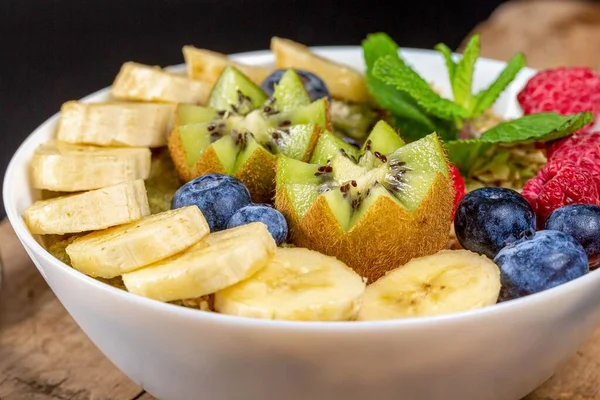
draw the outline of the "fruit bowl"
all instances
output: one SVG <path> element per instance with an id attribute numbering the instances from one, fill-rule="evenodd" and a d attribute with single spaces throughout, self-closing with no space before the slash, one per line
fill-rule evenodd
<path id="1" fill-rule="evenodd" d="M 35 148 L 51 138 L 58 120 L 58 113 L 44 123 L 27 138 L 12 158 L 5 177 L 3 195 L 8 217 L 26 251 L 55 294 L 81 328 L 107 357 L 136 383 L 158 398 L 169 400 L 204 398 L 215 399 L 293 399 L 322 398 L 346 400 L 361 399 L 443 399 L 512 400 L 521 398 L 548 379 L 591 334 L 600 321 L 600 273 L 592 273 L 551 290 L 477 310 L 441 316 L 365 322 L 289 322 L 251 319 L 198 311 L 140 297 L 104 284 L 65 265 L 48 253 L 37 238 L 30 234 L 21 216 L 41 194 L 31 189 L 28 165 Z M 451 95 L 443 60 L 438 53 L 429 50 L 403 49 L 402 56 L 444 95 Z M 520 116 L 515 94 L 535 72 L 525 68 L 496 103 L 494 110 L 504 118 Z M 312 49 L 321 55 L 364 70 L 361 47 L 321 47 Z M 489 83 L 506 64 L 498 61 L 479 59 L 474 82 L 475 91 Z M 269 51 L 232 55 L 235 60 L 254 65 L 269 65 L 274 58 Z M 104 89 L 85 98 L 86 102 L 108 100 L 108 90 Z"/>

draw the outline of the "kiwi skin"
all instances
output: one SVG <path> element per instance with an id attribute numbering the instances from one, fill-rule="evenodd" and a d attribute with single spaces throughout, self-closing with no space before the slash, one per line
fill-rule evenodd
<path id="1" fill-rule="evenodd" d="M 254 203 L 272 203 L 273 199 L 276 161 L 276 157 L 264 150 L 260 149 L 253 152 L 249 159 L 246 161 L 234 175 L 237 178 L 247 187 L 251 195 L 251 198 Z M 210 146 L 197 163 L 193 170 L 193 177 L 215 172 L 215 164 L 222 168 L 219 159 Z M 215 160 L 206 160 L 211 154 L 204 155 L 211 152 L 214 156 Z"/>
<path id="2" fill-rule="evenodd" d="M 191 170 L 187 167 L 186 154 L 179 134 L 178 127 L 179 125 L 177 115 L 175 118 L 174 127 L 170 134 L 168 138 L 167 145 L 176 170 L 179 177 L 182 182 L 186 182 L 192 179 Z"/>
<path id="3" fill-rule="evenodd" d="M 344 233 L 323 196 L 319 196 L 300 220 L 296 214 L 293 206 L 284 190 L 277 190 L 275 200 L 275 207 L 282 212 L 287 219 L 290 231 L 290 242 L 296 246 L 309 248 L 340 259 L 371 283 L 383 276 L 386 272 L 404 264 L 413 258 L 436 253 L 446 245 L 451 227 L 451 216 L 453 204 L 454 190 L 450 179 L 438 172 L 432 185 L 418 208 L 412 214 L 389 198 L 383 196 L 379 197 L 357 224 Z"/>

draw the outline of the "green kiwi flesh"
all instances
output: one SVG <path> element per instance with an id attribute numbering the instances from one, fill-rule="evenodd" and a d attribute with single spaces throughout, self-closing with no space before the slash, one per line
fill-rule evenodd
<path id="1" fill-rule="evenodd" d="M 278 111 L 289 111 L 307 105 L 311 103 L 309 95 L 305 88 L 301 79 L 294 69 L 288 69 L 282 76 L 279 83 L 275 84 L 275 90 L 273 94 L 273 102 L 272 107 Z"/>
<path id="2" fill-rule="evenodd" d="M 267 99 L 267 96 L 262 89 L 234 66 L 225 67 L 210 93 L 208 100 L 208 107 L 220 111 L 230 111 L 241 115 L 245 115 L 251 111 L 263 105 Z"/>
<path id="3" fill-rule="evenodd" d="M 433 133 L 417 141 L 405 145 L 391 127 L 378 124 L 369 137 L 363 150 L 355 158 L 344 151 L 334 154 L 323 163 L 323 154 L 315 156 L 321 163 L 315 164 L 305 163 L 284 157 L 278 159 L 277 190 L 284 190 L 298 219 L 302 218 L 319 196 L 323 195 L 341 228 L 346 231 L 357 224 L 372 204 L 381 196 L 386 196 L 409 212 L 414 212 L 419 206 L 433 184 L 438 172 L 449 177 L 445 154 L 438 136 Z M 394 149 L 384 154 L 376 150 Z M 367 144 L 372 139 L 371 146 Z"/>

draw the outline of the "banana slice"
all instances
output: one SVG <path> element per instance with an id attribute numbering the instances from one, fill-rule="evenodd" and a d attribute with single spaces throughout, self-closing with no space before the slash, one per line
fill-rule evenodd
<path id="1" fill-rule="evenodd" d="M 56 141 L 50 141 L 37 148 L 31 161 L 32 175 L 32 186 L 37 189 L 66 192 L 75 192 L 96 189 L 138 179 L 146 180 L 149 176 L 151 163 L 151 151 L 147 148 L 106 148 L 72 144 Z"/>
<path id="2" fill-rule="evenodd" d="M 63 104 L 61 108 L 61 116 L 57 130 L 57 139 L 64 142 L 77 143 L 102 146 L 157 147 L 166 146 L 167 135 L 172 127 L 175 109 L 175 104 L 141 103 L 115 102 L 105 103 L 82 103 L 75 101 L 70 101 Z"/>
<path id="3" fill-rule="evenodd" d="M 249 317 L 267 319 L 311 321 L 334 321 L 351 320 L 356 317 L 359 307 L 359 299 L 365 288 L 365 282 L 357 273 L 335 258 L 304 248 L 278 248 L 276 254 L 267 266 L 249 279 L 216 293 L 215 298 L 215 309 L 220 313 Z"/>
<path id="4" fill-rule="evenodd" d="M 184 250 L 199 241 L 211 231 L 200 209 L 195 206 L 189 206 L 152 215 L 128 224 L 97 231 L 77 239 L 66 247 L 66 251 L 70 258 L 72 266 L 82 272 L 91 276 L 105 278 L 112 278 L 135 270 L 178 253 Z"/>
<path id="5" fill-rule="evenodd" d="M 256 83 L 260 85 L 263 81 L 273 70 L 273 68 L 243 64 L 230 60 L 226 55 L 205 49 L 200 49 L 193 46 L 184 46 L 182 50 L 187 68 L 188 77 L 192 79 L 208 82 L 212 85 L 217 81 L 225 67 L 229 65 L 234 66 Z"/>
<path id="6" fill-rule="evenodd" d="M 111 95 L 118 99 L 153 102 L 182 103 L 186 103 L 205 104 L 212 88 L 212 85 L 168 72 L 159 67 L 146 65 L 133 62 L 126 62 L 122 66 L 111 88 Z"/>
<path id="7" fill-rule="evenodd" d="M 246 279 L 264 267 L 275 253 L 276 244 L 264 223 L 257 222 L 211 234 L 183 252 L 138 270 L 122 275 L 127 290 L 135 294 L 165 302 L 199 297 L 216 292 Z"/>
<path id="8" fill-rule="evenodd" d="M 290 40 L 277 37 L 271 38 L 271 49 L 275 55 L 277 68 L 292 68 L 303 69 L 314 73 L 324 80 L 333 98 L 354 102 L 365 102 L 369 100 L 369 96 L 364 75 L 348 66 L 322 57 L 312 52 L 307 46 Z"/>
<path id="9" fill-rule="evenodd" d="M 149 205 L 143 180 L 136 180 L 112 186 L 77 194 L 38 201 L 24 211 L 24 220 L 32 234 L 61 234 L 83 232 L 104 229 L 110 227 L 135 221 L 149 214 Z"/>
<path id="10" fill-rule="evenodd" d="M 385 276 L 368 286 L 362 298 L 361 308 L 357 320 L 379 320 L 401 318 L 430 316 L 470 310 L 495 304 L 498 298 L 501 285 L 499 267 L 489 259 L 467 250 L 443 250 L 436 254 L 413 259 L 406 264 L 389 272 Z"/>

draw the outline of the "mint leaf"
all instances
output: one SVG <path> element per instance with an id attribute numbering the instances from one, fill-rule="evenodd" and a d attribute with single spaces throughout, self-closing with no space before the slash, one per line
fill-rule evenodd
<path id="1" fill-rule="evenodd" d="M 480 136 L 479 140 L 490 143 L 502 143 L 506 144 L 515 143 L 522 143 L 543 142 L 558 139 L 567 136 L 593 121 L 593 115 L 589 112 L 583 112 L 572 115 L 564 116 L 554 112 L 544 112 L 525 116 L 514 120 L 501 123 L 485 132 Z"/>
<path id="2" fill-rule="evenodd" d="M 395 115 L 417 121 L 422 125 L 433 131 L 435 128 L 433 124 L 410 97 L 403 93 L 398 91 L 373 77 L 372 70 L 376 60 L 381 57 L 386 55 L 397 56 L 398 52 L 398 46 L 389 36 L 383 33 L 370 34 L 362 43 L 363 51 L 366 67 L 366 79 L 369 90 L 378 104 Z"/>
<path id="3" fill-rule="evenodd" d="M 435 116 L 446 119 L 465 118 L 469 117 L 469 112 L 459 105 L 438 95 L 418 73 L 411 68 L 398 56 L 387 55 L 378 58 L 373 66 L 372 73 L 374 77 L 382 81 L 388 85 L 408 94 L 424 109 Z"/>
<path id="4" fill-rule="evenodd" d="M 433 48 L 442 54 L 445 60 L 446 66 L 447 67 L 449 80 L 452 85 L 456 69 L 456 64 L 452 57 L 452 50 L 443 43 L 439 43 Z"/>
<path id="5" fill-rule="evenodd" d="M 526 64 L 525 56 L 520 52 L 509 61 L 504 69 L 503 69 L 494 82 L 489 85 L 487 89 L 482 90 L 475 95 L 472 104 L 472 117 L 476 117 L 480 115 L 493 105 L 500 95 L 516 77 L 517 75 Z"/>
<path id="6" fill-rule="evenodd" d="M 397 44 L 385 33 L 370 34 L 362 43 L 363 52 L 366 68 L 366 79 L 369 90 L 378 105 L 393 114 L 404 139 L 410 141 L 419 139 L 435 131 L 444 139 L 451 139 L 456 138 L 456 128 L 428 114 L 409 95 L 390 86 L 373 76 L 372 71 L 376 60 L 383 56 L 387 56 L 399 58 Z"/>
<path id="7" fill-rule="evenodd" d="M 445 143 L 449 160 L 456 165 L 464 176 L 470 176 L 472 170 L 487 151 L 498 145 L 510 146 L 516 144 L 524 144 L 536 142 L 545 142 L 565 137 L 573 133 L 593 120 L 593 115 L 589 112 L 585 112 L 564 116 L 551 112 L 530 115 L 500 124 L 487 131 L 478 139 L 453 140 Z"/>
<path id="8" fill-rule="evenodd" d="M 451 83 L 455 102 L 467 110 L 471 110 L 472 86 L 475 64 L 480 54 L 480 46 L 479 35 L 475 33 L 469 40 L 466 46 L 461 59 L 457 64 Z"/>

